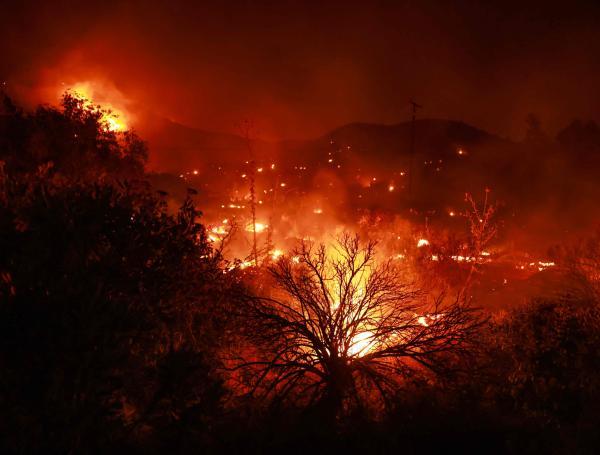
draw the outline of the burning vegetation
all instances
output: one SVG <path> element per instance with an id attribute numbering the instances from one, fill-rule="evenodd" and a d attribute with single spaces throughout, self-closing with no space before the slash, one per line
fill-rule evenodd
<path id="1" fill-rule="evenodd" d="M 147 172 L 148 148 L 123 118 L 74 91 L 64 94 L 61 108 L 43 106 L 26 113 L 4 95 L 0 120 L 0 301 L 3 420 L 2 448 L 11 451 L 170 450 L 240 451 L 265 448 L 368 447 L 374 441 L 385 450 L 439 448 L 427 435 L 448 428 L 457 447 L 484 448 L 491 438 L 506 449 L 588 448 L 597 442 L 593 427 L 598 405 L 599 299 L 600 253 L 598 233 L 579 243 L 567 242 L 545 251 L 513 242 L 511 236 L 523 220 L 505 187 L 490 189 L 476 178 L 457 191 L 451 174 L 468 160 L 485 159 L 475 145 L 455 144 L 435 157 L 409 153 L 385 168 L 371 164 L 339 135 L 292 155 L 269 154 L 246 126 L 237 163 L 209 163 L 170 175 Z"/>
<path id="2" fill-rule="evenodd" d="M 259 346 L 258 360 L 242 361 L 233 368 L 251 370 L 243 375 L 252 378 L 251 387 L 260 394 L 273 395 L 279 400 L 299 400 L 306 405 L 317 403 L 327 408 L 334 418 L 345 408 L 364 407 L 372 400 L 372 393 L 380 393 L 379 398 L 387 401 L 404 381 L 422 367 L 439 374 L 451 366 L 453 357 L 465 353 L 479 324 L 478 319 L 460 297 L 449 305 L 441 295 L 430 304 L 420 290 L 414 289 L 391 259 L 377 264 L 375 243 L 362 244 L 357 236 L 344 235 L 329 248 L 304 242 L 293 252 L 292 258 L 283 257 L 267 268 L 276 286 L 275 291 L 250 299 L 242 311 L 248 322 L 245 333 L 249 344 Z"/>

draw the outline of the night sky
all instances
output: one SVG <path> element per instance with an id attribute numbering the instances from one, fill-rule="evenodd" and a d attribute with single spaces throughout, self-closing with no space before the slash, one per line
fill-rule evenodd
<path id="1" fill-rule="evenodd" d="M 409 119 L 409 99 L 413 98 L 425 106 L 421 116 L 457 119 L 517 140 L 524 135 L 526 114 L 535 112 L 551 135 L 575 118 L 600 120 L 600 28 L 600 4 L 577 2 L 496 2 L 447 1 L 343 2 L 274 1 L 270 2 L 149 2 L 41 2 L 4 1 L 0 7 L 0 78 L 18 98 L 31 104 L 41 101 L 54 102 L 62 87 L 84 81 L 93 81 L 113 100 L 119 97 L 129 111 L 137 113 L 151 112 L 199 128 L 232 132 L 241 118 L 252 118 L 265 138 L 308 138 L 353 121 L 392 123 Z"/>

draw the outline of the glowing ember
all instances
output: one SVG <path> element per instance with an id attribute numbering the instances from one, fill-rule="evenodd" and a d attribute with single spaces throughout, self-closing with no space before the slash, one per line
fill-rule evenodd
<path id="1" fill-rule="evenodd" d="M 271 252 L 271 256 L 272 260 L 276 260 L 280 258 L 280 257 L 284 255 L 284 253 L 283 251 L 279 249 L 276 249 Z"/>
<path id="2" fill-rule="evenodd" d="M 420 248 L 425 246 L 429 246 L 430 244 L 428 240 L 423 238 L 420 238 L 417 243 L 417 247 Z"/>
<path id="3" fill-rule="evenodd" d="M 248 232 L 252 232 L 254 231 L 254 227 L 255 225 L 255 232 L 257 233 L 261 233 L 265 231 L 268 227 L 268 225 L 264 223 L 258 222 L 254 225 L 251 223 L 247 225 L 245 230 Z"/>
<path id="4" fill-rule="evenodd" d="M 553 267 L 556 265 L 554 262 L 548 262 L 538 261 L 538 263 L 537 267 L 539 271 L 542 271 L 548 268 Z"/>
<path id="5" fill-rule="evenodd" d="M 441 314 L 427 314 L 423 316 L 419 316 L 417 319 L 418 324 L 423 325 L 421 326 L 427 327 L 433 322 L 442 318 L 444 315 L 440 313 Z"/>
<path id="6" fill-rule="evenodd" d="M 223 235 L 227 234 L 227 231 L 224 226 L 216 226 L 211 229 L 212 234 Z"/>

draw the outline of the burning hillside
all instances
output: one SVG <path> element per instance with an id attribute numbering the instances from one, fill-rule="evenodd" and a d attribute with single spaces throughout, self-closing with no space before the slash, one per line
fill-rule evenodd
<path id="1" fill-rule="evenodd" d="M 546 250 L 553 233 L 543 236 L 523 223 L 535 216 L 543 217 L 551 205 L 533 215 L 524 211 L 542 203 L 541 194 L 561 200 L 563 189 L 546 185 L 552 167 L 537 167 L 539 155 L 515 155 L 527 145 L 503 141 L 460 123 L 425 120 L 391 127 L 351 125 L 313 142 L 268 144 L 252 137 L 247 123 L 242 135 L 218 135 L 170 126 L 158 134 L 184 132 L 186 137 L 172 140 L 184 148 L 202 144 L 196 166 L 186 166 L 176 173 L 146 173 L 147 145 L 130 128 L 132 116 L 116 117 L 113 111 L 82 95 L 81 90 L 64 93 L 61 109 L 43 105 L 33 112 L 22 111 L 6 96 L 0 122 L 3 148 L 0 172 L 0 201 L 8 255 L 0 264 L 0 292 L 7 336 L 25 353 L 41 332 L 23 330 L 32 304 L 59 332 L 41 330 L 51 351 L 36 350 L 36 378 L 65 368 L 55 353 L 74 359 L 73 369 L 92 362 L 100 377 L 90 376 L 86 386 L 96 390 L 117 377 L 111 398 L 94 394 L 58 417 L 78 415 L 89 406 L 113 410 L 120 425 L 135 427 L 145 420 L 159 427 L 152 414 L 182 417 L 190 405 L 218 393 L 217 410 L 243 410 L 246 399 L 256 413 L 314 411 L 321 425 L 333 431 L 360 410 L 382 420 L 405 391 L 429 398 L 429 389 L 454 397 L 453 387 L 468 387 L 473 370 L 484 376 L 490 359 L 505 359 L 495 367 L 503 375 L 478 378 L 473 393 L 500 401 L 528 384 L 518 377 L 508 391 L 493 381 L 515 371 L 520 360 L 504 357 L 522 355 L 520 336 L 528 338 L 530 325 L 549 314 L 564 336 L 572 326 L 587 339 L 597 320 L 586 304 L 597 299 L 598 244 L 594 239 L 579 248 Z M 165 385 L 183 369 L 183 409 L 174 411 Z M 514 186 L 528 172 L 532 194 L 519 200 Z M 566 300 L 530 307 L 524 302 L 558 298 Z M 9 362 L 11 371 L 29 370 L 16 359 Z M 11 407 L 22 406 L 23 395 L 6 399 Z M 516 241 L 519 234 L 528 241 L 540 236 L 537 246 Z M 553 159 L 578 167 L 555 150 Z M 539 344 L 526 342 L 535 357 Z M 529 324 L 523 334 L 518 330 L 523 320 Z M 598 188 L 583 177 L 580 184 Z M 572 211 L 587 205 L 580 199 Z M 496 184 L 479 188 L 485 180 Z M 526 368 L 537 364 L 526 358 Z M 516 172 L 506 179 L 507 168 Z"/>
<path id="2" fill-rule="evenodd" d="M 152 0 L 53 2 L 23 0 L 0 3 L 0 444 L 0 453 L 326 453 L 412 453 L 600 454 L 600 178 L 600 2 L 362 2 L 334 1 L 157 2 Z"/>
<path id="3" fill-rule="evenodd" d="M 438 269 L 450 267 L 468 277 L 477 268 L 477 291 L 501 296 L 515 292 L 512 283 L 521 289 L 523 280 L 557 265 L 546 251 L 567 232 L 584 232 L 598 217 L 583 197 L 565 207 L 565 188 L 554 183 L 562 176 L 555 175 L 557 163 L 563 163 L 560 174 L 577 172 L 578 162 L 568 159 L 557 145 L 545 143 L 549 159 L 540 167 L 539 144 L 519 143 L 504 140 L 462 123 L 438 120 L 419 120 L 391 126 L 363 124 L 346 125 L 316 140 L 269 143 L 247 135 L 215 134 L 148 117 L 145 129 L 151 127 L 150 139 L 152 168 L 173 171 L 153 174 L 152 179 L 157 190 L 166 190 L 167 201 L 173 209 L 181 204 L 190 187 L 202 208 L 210 242 L 230 263 L 229 268 L 245 268 L 275 261 L 288 254 L 299 241 L 330 243 L 343 232 L 354 232 L 379 243 L 381 257 L 404 261 L 407 265 Z M 111 92 L 103 92 L 95 83 L 80 83 L 73 86 L 70 91 L 90 108 L 101 109 L 101 121 L 108 132 L 123 133 L 132 116 L 114 108 L 109 100 L 98 107 L 92 95 L 107 101 Z M 559 205 L 566 213 L 573 212 L 585 222 L 575 226 L 569 219 L 549 221 Z M 575 184 L 583 191 L 599 192 L 596 184 L 583 178 Z M 530 189 L 526 196 L 516 189 L 525 185 Z M 478 237 L 485 236 L 485 242 L 475 245 Z M 124 105 L 115 97 L 112 103 Z"/>

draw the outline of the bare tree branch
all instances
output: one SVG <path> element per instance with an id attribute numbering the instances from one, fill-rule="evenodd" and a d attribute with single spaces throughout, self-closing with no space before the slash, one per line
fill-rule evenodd
<path id="1" fill-rule="evenodd" d="M 260 347 L 260 360 L 234 362 L 234 369 L 248 370 L 255 381 L 252 391 L 279 399 L 290 396 L 308 402 L 317 399 L 328 401 L 338 412 L 347 403 L 361 404 L 360 390 L 366 387 L 379 393 L 385 401 L 387 394 L 400 386 L 403 379 L 420 367 L 441 375 L 449 369 L 451 359 L 468 353 L 470 341 L 481 323 L 475 311 L 458 299 L 448 304 L 443 294 L 429 304 L 424 293 L 403 281 L 401 271 L 390 261 L 377 263 L 375 259 L 375 243 L 362 244 L 357 236 L 343 235 L 333 248 L 302 242 L 292 254 L 298 261 L 285 257 L 270 266 L 269 270 L 280 292 L 274 296 L 250 298 L 245 315 L 245 331 L 252 344 Z"/>

